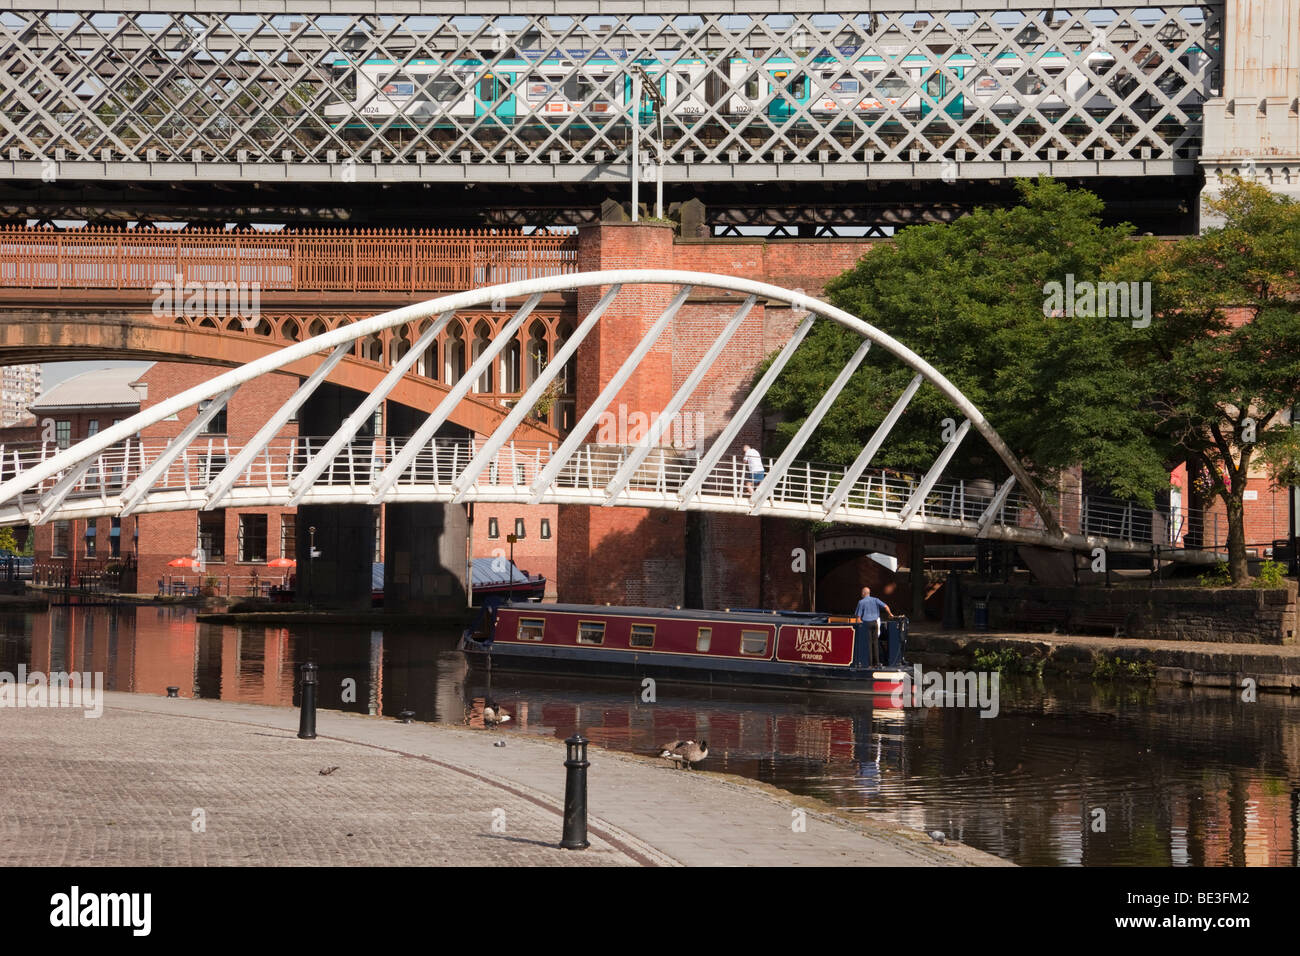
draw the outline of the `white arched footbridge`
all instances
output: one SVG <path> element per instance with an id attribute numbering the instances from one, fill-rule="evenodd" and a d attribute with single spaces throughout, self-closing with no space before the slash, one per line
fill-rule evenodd
<path id="1" fill-rule="evenodd" d="M 1104 499 L 1048 500 L 983 415 L 951 382 L 906 346 L 856 317 L 797 291 L 730 276 L 667 270 L 614 270 L 531 279 L 467 291 L 396 309 L 317 336 L 215 377 L 60 451 L 52 444 L 0 448 L 0 524 L 41 523 L 58 519 L 177 510 L 343 503 L 492 501 L 698 510 L 836 522 L 891 530 L 928 531 L 1072 549 L 1097 547 L 1144 551 L 1157 544 L 1173 552 L 1181 517 Z M 655 285 L 673 291 L 670 301 L 563 442 L 545 445 L 516 443 L 511 437 L 624 289 Z M 744 297 L 639 444 L 629 447 L 586 443 L 601 415 L 636 371 L 694 290 L 721 290 Z M 546 294 L 594 287 L 605 291 L 492 434 L 469 441 L 434 437 Z M 861 337 L 861 344 L 779 457 L 768 462 L 766 477 L 752 490 L 732 444 L 816 321 L 833 321 Z M 522 296 L 523 304 L 410 437 L 357 438 L 359 432 L 391 390 L 459 311 Z M 794 333 L 719 433 L 688 453 L 663 446 L 661 440 L 758 301 L 793 308 L 802 318 Z M 816 465 L 797 457 L 872 347 L 882 349 L 916 373 L 854 462 L 847 467 Z M 384 328 L 426 321 L 421 337 L 332 435 L 288 439 L 276 436 L 357 340 Z M 961 425 L 925 474 L 904 476 L 875 464 L 877 452 L 923 382 L 939 390 L 952 404 Z M 201 434 L 240 387 L 256 387 L 257 379 L 315 355 L 321 361 L 288 402 L 242 447 Z M 1001 459 L 1008 476 L 999 484 L 946 479 L 943 472 L 971 428 L 978 432 Z M 205 401 L 206 405 L 175 439 L 140 440 L 139 431 Z"/>

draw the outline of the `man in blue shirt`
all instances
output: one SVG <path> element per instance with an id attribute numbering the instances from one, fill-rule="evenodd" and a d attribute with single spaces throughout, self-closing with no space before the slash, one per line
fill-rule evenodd
<path id="1" fill-rule="evenodd" d="M 862 587 L 862 596 L 855 609 L 854 615 L 862 622 L 857 632 L 863 639 L 867 639 L 870 653 L 870 664 L 874 666 L 878 663 L 879 657 L 878 647 L 882 612 L 891 619 L 894 617 L 890 608 L 881 600 L 871 596 L 870 587 Z"/>

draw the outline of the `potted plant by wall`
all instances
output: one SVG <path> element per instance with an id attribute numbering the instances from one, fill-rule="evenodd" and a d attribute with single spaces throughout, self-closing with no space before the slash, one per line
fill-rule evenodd
<path id="1" fill-rule="evenodd" d="M 201 591 L 202 597 L 212 597 L 216 595 L 219 584 L 219 579 L 215 576 L 209 576 L 205 578 Z"/>

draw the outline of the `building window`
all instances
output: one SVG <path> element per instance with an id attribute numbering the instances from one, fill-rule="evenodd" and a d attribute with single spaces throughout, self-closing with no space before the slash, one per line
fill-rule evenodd
<path id="1" fill-rule="evenodd" d="M 116 558 L 121 556 L 121 517 L 112 517 L 110 531 L 110 556 Z"/>
<path id="2" fill-rule="evenodd" d="M 87 437 L 93 437 L 99 432 L 99 419 L 93 419 L 88 422 L 87 429 Z"/>
<path id="3" fill-rule="evenodd" d="M 241 514 L 239 518 L 238 536 L 239 540 L 239 562 L 262 562 L 266 560 L 267 546 L 267 514 Z"/>
<path id="4" fill-rule="evenodd" d="M 373 563 L 380 564 L 384 563 L 383 542 L 382 508 L 376 505 L 374 512 L 373 556 L 372 559 Z"/>
<path id="5" fill-rule="evenodd" d="M 88 557 L 94 557 L 96 553 L 97 533 L 97 521 L 94 519 L 87 520 L 84 538 L 85 544 L 85 555 Z"/>
<path id="6" fill-rule="evenodd" d="M 540 539 L 547 540 L 551 538 L 551 530 L 549 518 L 542 518 L 540 521 Z"/>
<path id="7" fill-rule="evenodd" d="M 227 434 L 227 415 L 228 407 L 223 407 L 208 422 L 202 430 L 202 434 Z M 207 410 L 213 403 L 214 399 L 208 399 L 200 402 L 197 410 L 201 413 Z"/>
<path id="8" fill-rule="evenodd" d="M 199 471 L 199 480 L 205 483 L 209 483 L 216 479 L 225 468 L 227 464 L 227 457 L 223 455 L 211 455 L 207 456 L 200 456 L 197 460 Z"/>
<path id="9" fill-rule="evenodd" d="M 488 537 L 491 539 L 495 539 L 499 538 L 499 530 L 498 519 L 495 517 L 489 517 L 488 522 Z"/>
<path id="10" fill-rule="evenodd" d="M 69 447 L 71 440 L 71 434 L 72 424 L 69 419 L 68 421 L 56 421 L 56 428 L 55 433 L 57 446 L 61 449 L 65 449 Z"/>
<path id="11" fill-rule="evenodd" d="M 224 552 L 226 513 L 224 508 L 212 511 L 202 511 L 198 513 L 198 524 L 199 546 L 202 550 L 206 561 L 224 561 Z"/>
<path id="12" fill-rule="evenodd" d="M 288 559 L 296 559 L 296 514 L 283 514 L 281 518 L 281 556 Z"/>
<path id="13" fill-rule="evenodd" d="M 71 533 L 70 521 L 56 521 L 53 528 L 52 557 L 63 558 L 68 557 Z"/>
<path id="14" fill-rule="evenodd" d="M 514 528 L 515 528 L 514 533 L 517 539 L 523 539 L 525 536 L 525 520 L 521 518 L 516 518 Z"/>

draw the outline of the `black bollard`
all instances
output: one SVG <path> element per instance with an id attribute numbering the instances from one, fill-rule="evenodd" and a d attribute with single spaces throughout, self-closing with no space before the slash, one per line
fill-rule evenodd
<path id="1" fill-rule="evenodd" d="M 299 739 L 313 739 L 317 737 L 315 728 L 316 722 L 317 665 L 309 661 L 302 665 L 302 675 L 300 725 L 298 735 Z"/>
<path id="2" fill-rule="evenodd" d="M 587 779 L 586 774 L 589 763 L 586 758 L 587 740 L 578 734 L 565 740 L 568 755 L 565 764 L 567 769 L 564 808 L 563 836 L 560 846 L 566 849 L 585 849 L 590 845 L 587 839 Z"/>
<path id="3" fill-rule="evenodd" d="M 177 698 L 178 696 L 179 686 L 168 686 L 166 689 L 168 698 Z"/>
<path id="4" fill-rule="evenodd" d="M 400 722 L 406 724 L 410 724 L 415 715 L 415 711 L 403 710 L 398 715 Z"/>

